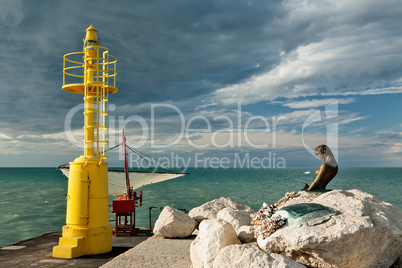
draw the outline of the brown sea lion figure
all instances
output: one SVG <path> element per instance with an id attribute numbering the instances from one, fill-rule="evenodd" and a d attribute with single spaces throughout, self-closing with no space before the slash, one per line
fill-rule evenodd
<path id="1" fill-rule="evenodd" d="M 320 145 L 315 149 L 315 153 L 318 158 L 324 162 L 320 167 L 320 168 L 315 171 L 316 177 L 314 181 L 307 190 L 310 191 L 317 191 L 317 190 L 321 191 L 325 190 L 326 185 L 335 177 L 338 171 L 338 165 L 332 152 L 327 145 Z"/>

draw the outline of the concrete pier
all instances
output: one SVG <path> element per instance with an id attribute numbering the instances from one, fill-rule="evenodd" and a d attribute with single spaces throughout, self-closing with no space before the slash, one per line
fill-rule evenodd
<path id="1" fill-rule="evenodd" d="M 99 267 L 108 262 L 117 256 L 136 246 L 150 237 L 148 236 L 133 236 L 113 237 L 112 244 L 112 251 L 104 254 L 82 256 L 74 259 L 60 259 L 52 257 L 52 248 L 57 245 L 62 234 L 61 232 L 50 232 L 34 238 L 25 240 L 8 245 L 0 248 L 0 266 L 5 268 L 12 267 L 44 267 L 48 268 L 53 267 Z"/>
<path id="2" fill-rule="evenodd" d="M 50 232 L 31 239 L 21 241 L 0 248 L 0 267 L 8 268 L 37 267 L 53 268 L 60 267 L 103 267 L 107 268 L 112 267 L 122 267 L 145 268 L 158 267 L 185 268 L 190 267 L 191 263 L 190 256 L 190 245 L 196 236 L 180 239 L 166 239 L 158 237 L 145 235 L 133 236 L 121 236 L 117 237 L 113 236 L 112 245 L 112 251 L 104 254 L 92 255 L 85 255 L 77 258 L 67 259 L 53 258 L 51 249 L 58 244 L 59 239 L 63 234 L 60 232 Z"/>

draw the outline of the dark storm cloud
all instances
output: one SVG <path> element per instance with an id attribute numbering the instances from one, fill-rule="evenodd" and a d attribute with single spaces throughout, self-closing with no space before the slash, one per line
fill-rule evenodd
<path id="1" fill-rule="evenodd" d="M 139 3 L 135 1 L 50 1 L 3 1 L 0 16 L 2 38 L 0 42 L 1 51 L 0 78 L 1 101 L 4 105 L 0 109 L 2 116 L 1 127 L 8 132 L 19 131 L 52 132 L 61 131 L 65 115 L 72 106 L 83 101 L 81 97 L 61 91 L 62 75 L 62 56 L 67 53 L 82 50 L 82 39 L 85 34 L 85 29 L 92 23 L 98 30 L 98 36 L 102 45 L 109 47 L 111 54 L 118 58 L 118 80 L 119 94 L 110 98 L 117 105 L 131 104 L 136 105 L 146 102 L 178 101 L 209 94 L 223 85 L 237 83 L 270 67 L 278 60 L 277 37 L 270 38 L 267 34 L 271 31 L 269 24 L 274 22 L 282 13 L 280 3 L 270 4 L 262 1 L 148 1 Z M 44 128 L 41 122 L 46 122 Z"/>

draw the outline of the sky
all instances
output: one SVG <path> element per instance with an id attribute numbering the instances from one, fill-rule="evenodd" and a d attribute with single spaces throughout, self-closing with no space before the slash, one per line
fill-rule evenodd
<path id="1" fill-rule="evenodd" d="M 402 107 L 402 2 L 398 0 L 309 0 L 264 1 L 228 0 L 100 1 L 38 1 L 0 0 L 0 167 L 55 167 L 73 160 L 83 153 L 81 142 L 83 135 L 82 95 L 63 92 L 63 54 L 82 51 L 86 28 L 92 24 L 98 31 L 100 45 L 109 48 L 110 54 L 118 58 L 116 85 L 119 91 L 109 96 L 110 146 L 119 144 L 123 127 L 130 146 L 172 165 L 206 167 L 280 168 L 287 167 L 318 167 L 321 162 L 312 153 L 316 146 L 327 143 L 335 155 L 340 167 L 402 167 Z M 108 161 L 112 167 L 121 165 L 120 152 L 111 151 Z M 130 165 L 141 164 L 136 155 L 130 155 Z"/>

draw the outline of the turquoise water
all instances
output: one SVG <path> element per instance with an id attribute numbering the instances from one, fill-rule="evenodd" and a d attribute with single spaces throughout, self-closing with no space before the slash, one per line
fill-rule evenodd
<path id="1" fill-rule="evenodd" d="M 297 191 L 306 183 L 311 183 L 314 179 L 314 169 L 290 168 L 286 169 L 189 169 L 190 175 L 177 179 L 150 185 L 143 187 L 143 206 L 154 206 L 161 207 L 168 205 L 178 208 L 190 209 L 206 202 L 222 196 L 229 197 L 240 203 L 248 205 L 257 210 L 263 202 L 270 204 L 283 197 L 284 193 L 288 191 Z M 5 245 L 52 231 L 60 231 L 65 222 L 67 179 L 62 173 L 54 168 L 0 168 L 0 247 Z M 402 168 L 341 168 L 335 179 L 328 185 L 328 189 L 359 189 L 402 208 Z M 137 226 L 148 226 L 148 211 L 144 209 L 138 209 L 137 218 Z M 158 209 L 152 209 L 153 221 L 158 217 Z M 307 170 L 312 172 L 307 175 L 303 173 Z M 110 219 L 115 218 L 110 212 Z"/>

